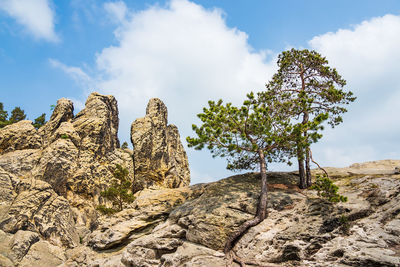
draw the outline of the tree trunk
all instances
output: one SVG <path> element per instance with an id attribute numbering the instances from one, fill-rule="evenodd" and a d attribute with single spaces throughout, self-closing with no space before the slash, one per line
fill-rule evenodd
<path id="1" fill-rule="evenodd" d="M 309 163 L 308 150 L 308 146 L 304 149 L 301 148 L 301 145 L 297 144 L 297 154 L 299 169 L 299 188 L 304 189 L 308 187 L 307 184 L 307 180 L 308 176 L 307 170 L 309 173 Z M 308 112 L 304 112 L 303 114 L 303 118 L 302 123 L 303 125 L 307 124 L 309 120 L 309 116 Z M 304 138 L 303 142 L 308 142 L 308 137 L 307 128 L 304 133 Z M 306 171 L 304 167 L 304 162 L 305 160 L 305 163 Z M 301 136 L 300 139 L 301 141 Z"/>
<path id="2" fill-rule="evenodd" d="M 306 188 L 306 182 L 304 164 L 304 155 L 302 150 L 298 145 L 297 150 L 298 165 L 299 173 L 299 188 L 303 189 Z"/>
<path id="3" fill-rule="evenodd" d="M 263 151 L 259 150 L 258 152 L 260 165 L 261 183 L 261 192 L 258 203 L 256 215 L 254 218 L 245 222 L 230 236 L 227 239 L 224 249 L 225 254 L 228 254 L 242 236 L 242 235 L 246 233 L 248 229 L 258 224 L 264 220 L 267 216 L 267 199 L 268 195 L 267 182 L 267 177 L 266 170 L 267 172 L 266 164 Z"/>
<path id="4" fill-rule="evenodd" d="M 307 188 L 311 186 L 312 182 L 311 178 L 310 161 L 310 148 L 306 148 L 306 158 L 305 162 L 306 172 L 306 186 Z"/>

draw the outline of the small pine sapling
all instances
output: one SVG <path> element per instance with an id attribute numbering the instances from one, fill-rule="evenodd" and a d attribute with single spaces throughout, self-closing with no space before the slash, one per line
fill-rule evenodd
<path id="1" fill-rule="evenodd" d="M 331 202 L 337 203 L 338 202 L 347 202 L 347 197 L 338 194 L 338 191 L 339 187 L 335 185 L 331 179 L 330 179 L 325 175 L 321 176 L 317 174 L 316 181 L 311 187 L 311 189 L 313 189 L 317 191 L 318 196 L 323 198 Z"/>
<path id="2" fill-rule="evenodd" d="M 125 143 L 124 141 L 121 147 L 123 149 L 127 149 L 128 148 L 128 144 L 125 140 Z"/>
<path id="3" fill-rule="evenodd" d="M 112 202 L 112 207 L 110 208 L 104 205 L 100 205 L 96 208 L 102 213 L 108 215 L 118 212 L 123 210 L 123 205 L 126 203 L 132 203 L 135 199 L 134 195 L 131 193 L 131 189 L 132 183 L 128 178 L 128 174 L 129 174 L 128 170 L 120 165 L 116 165 L 116 168 L 113 173 L 114 179 L 110 187 L 104 191 L 100 193 L 102 197 Z"/>
<path id="4" fill-rule="evenodd" d="M 65 134 L 62 134 L 60 137 L 60 138 L 65 139 L 69 139 L 70 138 L 69 135 Z"/>

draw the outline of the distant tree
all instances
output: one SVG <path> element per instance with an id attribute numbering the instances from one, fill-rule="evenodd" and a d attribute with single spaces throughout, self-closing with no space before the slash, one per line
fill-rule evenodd
<path id="1" fill-rule="evenodd" d="M 10 115 L 9 122 L 11 123 L 15 123 L 26 119 L 26 115 L 24 111 L 19 107 L 15 107 L 11 112 L 11 117 Z"/>
<path id="2" fill-rule="evenodd" d="M 129 174 L 128 170 L 120 165 L 116 165 L 116 167 L 113 173 L 114 179 L 110 187 L 104 191 L 101 192 L 101 196 L 112 202 L 112 207 L 110 208 L 103 205 L 99 205 L 96 209 L 105 214 L 112 214 L 123 210 L 124 203 L 132 203 L 135 199 L 134 195 L 131 193 L 131 189 L 132 183 L 128 178 L 128 174 Z"/>
<path id="3" fill-rule="evenodd" d="M 233 170 L 249 169 L 260 168 L 261 178 L 261 191 L 256 214 L 254 218 L 243 223 L 227 240 L 225 245 L 224 252 L 230 257 L 235 257 L 234 253 L 231 251 L 234 245 L 249 228 L 258 224 L 266 218 L 267 214 L 267 162 L 280 161 L 285 161 L 285 150 L 289 142 L 292 130 L 289 120 L 284 111 L 284 107 L 271 95 L 260 93 L 256 97 L 252 93 L 247 95 L 247 98 L 241 107 L 236 107 L 229 103 L 224 105 L 222 99 L 217 102 L 209 101 L 209 108 L 203 108 L 203 113 L 197 115 L 203 123 L 200 127 L 193 125 L 192 127 L 197 135 L 195 138 L 187 137 L 188 146 L 200 150 L 205 146 L 210 150 L 214 157 L 218 156 L 222 157 L 226 157 L 228 161 L 227 168 Z"/>
<path id="4" fill-rule="evenodd" d="M 4 110 L 3 102 L 2 104 L 0 101 L 0 128 L 2 128 L 9 124 L 7 119 L 8 117 L 8 112 Z"/>
<path id="5" fill-rule="evenodd" d="M 345 92 L 342 88 L 346 85 L 346 81 L 337 73 L 336 69 L 329 67 L 327 59 L 315 51 L 291 49 L 280 54 L 277 62 L 279 69 L 270 82 L 266 84 L 266 92 L 277 97 L 279 101 L 291 107 L 291 116 L 297 121 L 297 125 L 293 128 L 297 135 L 296 148 L 295 154 L 297 155 L 299 170 L 299 184 L 300 188 L 305 188 L 311 186 L 310 157 L 310 147 L 311 143 L 316 142 L 322 137 L 319 130 L 323 129 L 322 122 L 327 121 L 333 127 L 341 123 L 342 119 L 341 114 L 347 112 L 347 109 L 343 107 L 356 99 L 350 91 Z"/>
<path id="6" fill-rule="evenodd" d="M 125 143 L 124 141 L 121 147 L 123 149 L 127 149 L 128 148 L 128 144 L 125 140 Z"/>
<path id="7" fill-rule="evenodd" d="M 33 124 L 33 126 L 37 129 L 38 129 L 46 123 L 46 119 L 45 118 L 46 114 L 44 112 L 42 115 L 36 118 Z"/>

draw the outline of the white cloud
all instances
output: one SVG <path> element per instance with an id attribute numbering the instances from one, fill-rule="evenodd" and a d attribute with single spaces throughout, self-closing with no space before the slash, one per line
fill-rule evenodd
<path id="1" fill-rule="evenodd" d="M 67 74 L 69 76 L 87 92 L 84 93 L 88 94 L 88 90 L 92 89 L 95 83 L 91 77 L 79 67 L 74 67 L 68 66 L 62 63 L 55 59 L 49 59 L 49 62 L 52 67 L 57 68 L 61 70 Z M 79 101 L 75 100 L 79 105 L 80 105 Z"/>
<path id="2" fill-rule="evenodd" d="M 133 13 L 123 7 L 114 13 L 121 22 L 115 32 L 117 45 L 104 48 L 96 57 L 96 76 L 91 78 L 79 68 L 72 68 L 55 61 L 52 64 L 70 74 L 78 80 L 103 93 L 115 95 L 119 103 L 120 117 L 120 136 L 124 141 L 129 139 L 130 123 L 137 118 L 143 116 L 148 99 L 152 97 L 159 97 L 165 102 L 169 110 L 169 122 L 178 125 L 183 140 L 188 135 L 192 135 L 191 124 L 197 122 L 196 117 L 208 100 L 220 98 L 240 104 L 246 93 L 252 90 L 264 90 L 264 84 L 276 70 L 275 61 L 271 52 L 253 50 L 248 43 L 246 34 L 235 28 L 230 28 L 226 25 L 223 12 L 217 9 L 209 10 L 185 0 L 172 0 L 166 7 L 154 6 L 142 11 Z M 366 21 L 349 29 L 341 29 L 334 33 L 327 33 L 313 38 L 309 43 L 310 49 L 315 49 L 328 58 L 330 65 L 337 68 L 339 73 L 348 81 L 348 88 L 354 92 L 358 98 L 349 108 L 349 112 L 344 117 L 344 123 L 333 130 L 327 129 L 322 140 L 313 147 L 314 159 L 326 166 L 344 166 L 360 161 L 400 157 L 400 119 L 397 108 L 400 102 L 400 81 L 397 76 L 400 71 L 400 54 L 397 49 L 400 45 L 400 16 L 387 15 Z M 200 152 L 187 149 L 192 172 L 192 183 L 201 182 L 212 177 L 219 179 L 228 174 L 223 167 L 225 163 L 223 159 L 212 159 L 208 151 Z M 282 165 L 275 164 L 269 167 L 276 170 L 280 169 Z"/>
<path id="3" fill-rule="evenodd" d="M 131 14 L 129 19 L 122 23 L 115 33 L 118 44 L 104 49 L 97 56 L 97 66 L 103 75 L 97 86 L 103 93 L 115 95 L 119 104 L 121 124 L 120 135 L 127 140 L 130 123 L 135 119 L 144 115 L 148 100 L 152 97 L 158 97 L 165 102 L 169 110 L 169 122 L 178 125 L 183 141 L 187 135 L 193 135 L 191 125 L 196 122 L 196 114 L 201 112 L 208 100 L 221 98 L 241 104 L 246 93 L 252 90 L 262 90 L 266 81 L 273 73 L 276 61 L 266 62 L 266 51 L 255 51 L 249 46 L 246 34 L 234 28 L 230 28 L 226 25 L 223 12 L 217 9 L 208 10 L 197 4 L 184 0 L 173 0 L 166 7 L 154 6 L 143 11 Z M 207 150 L 200 156 L 193 156 L 199 152 L 188 149 L 193 176 L 201 176 L 199 169 L 218 163 L 221 175 L 225 175 L 224 161 L 214 161 Z"/>
<path id="4" fill-rule="evenodd" d="M 124 20 L 127 13 L 127 7 L 125 3 L 121 1 L 117 1 L 119 2 L 108 2 L 104 4 L 104 8 L 108 14 L 111 18 L 113 20 L 116 22 L 120 22 Z"/>
<path id="5" fill-rule="evenodd" d="M 24 26 L 33 36 L 39 39 L 46 39 L 44 40 L 55 42 L 59 40 L 54 30 L 54 13 L 50 6 L 49 0 L 0 0 L 0 9 L 16 20 L 20 24 Z"/>
<path id="6" fill-rule="evenodd" d="M 400 70 L 400 16 L 387 15 L 365 21 L 349 29 L 341 29 L 334 33 L 327 33 L 313 38 L 309 43 L 311 47 L 327 57 L 331 66 L 335 66 L 340 74 L 348 81 L 348 89 L 353 91 L 358 98 L 355 103 L 349 105 L 349 111 L 346 115 L 344 124 L 333 130 L 328 130 L 323 141 L 315 146 L 323 164 L 340 166 L 349 165 L 355 161 L 374 160 L 395 157 L 400 158 L 400 118 L 399 114 L 400 92 L 400 81 L 398 77 Z"/>

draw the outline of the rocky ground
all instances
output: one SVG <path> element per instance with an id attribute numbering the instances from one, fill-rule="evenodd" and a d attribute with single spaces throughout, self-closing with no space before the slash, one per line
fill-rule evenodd
<path id="1" fill-rule="evenodd" d="M 133 207 L 109 217 L 101 216 L 97 219 L 98 224 L 85 234 L 78 235 L 71 215 L 50 208 L 56 205 L 60 208 L 60 204 L 45 204 L 40 212 L 51 213 L 46 222 L 35 221 L 41 214 L 33 215 L 35 226 L 19 227 L 15 225 L 24 221 L 18 216 L 29 217 L 28 198 L 33 194 L 45 195 L 54 202 L 60 201 L 67 207 L 69 202 L 54 193 L 44 182 L 31 186 L 29 194 L 22 191 L 17 199 L 11 197 L 13 213 L 7 212 L 13 220 L 1 224 L 0 239 L 0 261 L 2 266 L 103 266 L 225 266 L 225 257 L 222 250 L 226 237 L 242 223 L 254 215 L 259 188 L 259 174 L 251 173 L 231 177 L 212 183 L 174 189 L 147 189 L 139 193 Z M 390 168 L 385 169 L 384 174 L 355 172 L 351 168 L 338 170 L 346 171 L 347 175 L 341 174 L 334 182 L 340 186 L 342 194 L 348 197 L 348 203 L 332 204 L 320 200 L 312 190 L 299 190 L 295 184 L 298 177 L 291 173 L 273 173 L 269 175 L 270 188 L 268 218 L 245 234 L 235 247 L 235 251 L 240 257 L 276 266 L 400 266 L 400 174 L 389 173 Z M 6 196 L 14 184 L 23 184 L 4 170 L 1 175 L 1 195 Z M 51 232 L 52 224 L 54 229 L 66 229 L 56 234 Z M 62 221 L 64 225 L 58 226 L 56 221 Z M 8 179 L 8 184 L 2 183 Z"/>
<path id="2" fill-rule="evenodd" d="M 226 266 L 226 259 L 222 251 L 226 238 L 241 224 L 254 216 L 260 188 L 259 173 L 250 173 L 229 177 L 216 182 L 189 186 L 189 171 L 186 157 L 175 126 L 167 124 L 167 111 L 162 102 L 156 99 L 149 102 L 146 117 L 136 120 L 132 125 L 132 139 L 136 150 L 120 149 L 117 136 L 118 122 L 116 101 L 112 96 L 104 96 L 94 93 L 89 97 L 84 110 L 74 116 L 72 103 L 65 99 L 60 100 L 49 122 L 37 132 L 29 121 L 23 121 L 0 129 L 0 266 Z M 296 173 L 270 173 L 268 218 L 248 231 L 235 246 L 234 251 L 242 258 L 270 266 L 400 266 L 400 174 L 395 171 L 400 161 L 386 160 L 351 165 L 347 168 L 327 168 L 330 175 L 340 187 L 340 193 L 348 197 L 348 203 L 331 204 L 318 198 L 314 190 L 298 190 Z M 108 204 L 98 193 L 110 184 L 113 168 L 117 163 L 126 167 L 137 188 L 142 189 L 136 193 L 136 200 L 122 211 L 110 216 L 101 215 L 95 208 L 100 203 Z M 313 170 L 314 175 L 321 171 Z"/>

